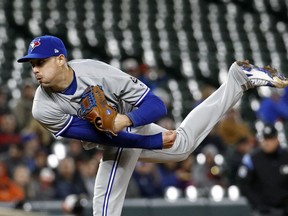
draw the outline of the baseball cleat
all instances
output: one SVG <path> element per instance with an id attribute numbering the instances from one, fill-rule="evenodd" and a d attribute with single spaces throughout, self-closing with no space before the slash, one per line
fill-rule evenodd
<path id="1" fill-rule="evenodd" d="M 264 66 L 263 68 L 250 64 L 248 60 L 243 60 L 245 61 L 237 61 L 238 66 L 240 66 L 242 70 L 247 76 L 249 80 L 250 86 L 251 87 L 268 86 L 278 88 L 283 88 L 287 86 L 288 86 L 288 79 L 283 75 L 277 72 L 277 70 L 268 65 L 269 66 Z"/>

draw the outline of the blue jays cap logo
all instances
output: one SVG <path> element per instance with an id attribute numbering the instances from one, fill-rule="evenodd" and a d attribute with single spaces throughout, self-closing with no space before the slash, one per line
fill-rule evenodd
<path id="1" fill-rule="evenodd" d="M 31 48 L 31 52 L 35 47 L 37 47 L 41 45 L 40 40 L 40 39 L 33 41 L 30 43 Z"/>

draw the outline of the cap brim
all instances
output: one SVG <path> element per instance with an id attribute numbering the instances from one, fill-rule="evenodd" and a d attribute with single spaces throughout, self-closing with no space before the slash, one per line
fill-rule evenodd
<path id="1" fill-rule="evenodd" d="M 33 54 L 29 54 L 25 56 L 24 56 L 16 61 L 19 63 L 28 62 L 29 60 L 34 59 L 42 59 L 51 57 L 49 54 L 49 56 L 42 54 L 44 55 L 37 53 L 38 54 L 34 53 L 35 54 L 31 53 Z"/>

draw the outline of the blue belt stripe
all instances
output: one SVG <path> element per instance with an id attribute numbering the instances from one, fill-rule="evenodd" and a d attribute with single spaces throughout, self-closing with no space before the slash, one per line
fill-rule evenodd
<path id="1" fill-rule="evenodd" d="M 104 199 L 103 207 L 102 212 L 102 216 L 107 216 L 107 212 L 108 208 L 109 200 L 113 185 L 117 169 L 120 159 L 123 148 L 118 148 L 118 150 L 116 154 L 112 169 L 110 175 L 107 188 Z"/>

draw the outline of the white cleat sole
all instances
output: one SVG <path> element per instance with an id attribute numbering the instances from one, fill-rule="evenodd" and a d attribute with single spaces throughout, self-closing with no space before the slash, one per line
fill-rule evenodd
<path id="1" fill-rule="evenodd" d="M 237 61 L 238 67 L 239 65 L 249 79 L 250 84 L 254 87 L 265 86 L 273 87 L 278 88 L 283 88 L 287 86 L 288 86 L 288 80 L 283 75 L 278 73 L 276 69 L 271 67 L 272 66 L 266 66 L 262 68 L 250 64 L 248 60 L 244 60 L 246 61 Z"/>

